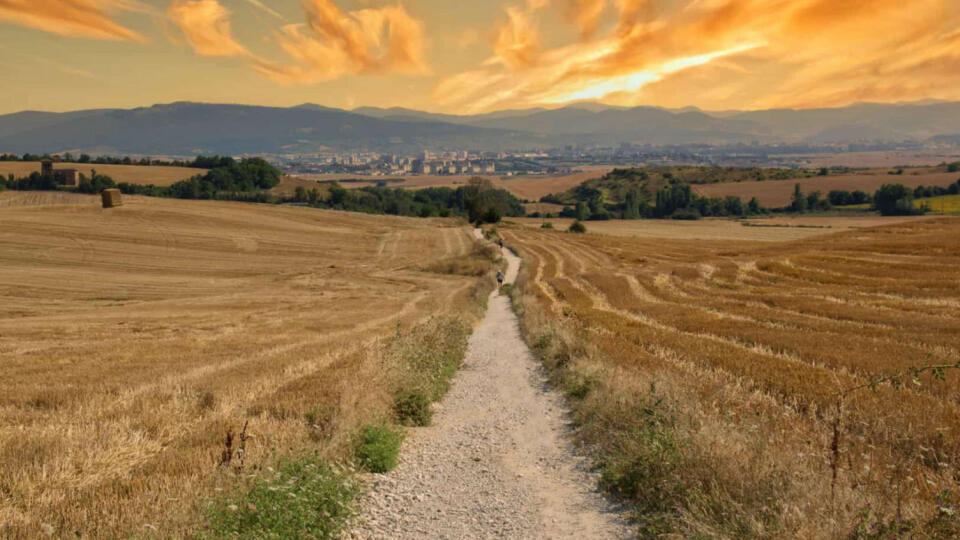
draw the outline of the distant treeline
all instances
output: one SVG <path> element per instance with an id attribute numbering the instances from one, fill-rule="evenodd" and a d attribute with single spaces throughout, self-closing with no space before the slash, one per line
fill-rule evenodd
<path id="1" fill-rule="evenodd" d="M 108 176 L 99 174 L 93 169 L 90 177 L 81 173 L 76 192 L 95 194 L 109 188 L 119 188 L 123 193 L 186 199 L 241 200 L 245 201 L 268 202 L 269 195 L 261 192 L 277 185 L 282 177 L 280 171 L 261 158 L 245 158 L 237 161 L 230 157 L 199 157 L 200 168 L 210 168 L 207 172 L 165 187 L 116 182 Z M 33 171 L 29 176 L 17 179 L 11 174 L 6 181 L 0 181 L 3 187 L 15 190 L 55 190 L 66 189 L 52 176 Z"/>
<path id="2" fill-rule="evenodd" d="M 645 218 L 694 220 L 704 217 L 744 217 L 763 214 L 821 212 L 829 211 L 836 207 L 867 205 L 884 215 L 911 215 L 924 213 L 928 209 L 914 205 L 915 199 L 960 193 L 960 181 L 948 187 L 920 187 L 911 189 L 899 184 L 884 185 L 872 195 L 862 191 L 832 190 L 825 196 L 819 191 L 804 193 L 799 184 L 795 185 L 791 203 L 783 208 L 764 208 L 755 197 L 745 204 L 740 197 L 732 196 L 721 198 L 700 196 L 693 191 L 690 183 L 679 179 L 672 170 L 663 172 L 657 182 L 663 186 L 653 191 L 652 176 L 642 169 L 617 169 L 599 179 L 588 181 L 562 194 L 545 196 L 541 201 L 565 205 L 559 216 L 580 220 L 635 219 Z M 532 217 L 540 217 L 540 213 L 533 213 Z M 553 217 L 552 213 L 542 217 Z"/>
<path id="3" fill-rule="evenodd" d="M 323 208 L 378 214 L 427 217 L 465 216 L 471 223 L 497 223 L 504 217 L 522 217 L 525 213 L 523 203 L 507 191 L 494 188 L 490 181 L 482 178 L 473 178 L 465 185 L 455 189 L 447 187 L 429 188 L 414 191 L 402 189 L 392 189 L 378 186 L 348 190 L 335 183 L 330 185 L 328 195 L 324 198 L 317 188 L 297 187 L 292 202 Z"/>
<path id="4" fill-rule="evenodd" d="M 293 203 L 347 211 L 415 217 L 439 217 L 462 216 L 474 223 L 497 223 L 504 217 L 519 217 L 525 215 L 523 204 L 506 190 L 494 188 L 487 179 L 475 178 L 456 189 L 445 187 L 419 190 L 391 189 L 379 186 L 348 190 L 335 183 L 325 186 L 324 193 L 317 188 L 298 187 L 293 197 L 281 197 L 267 192 L 281 180 L 281 172 L 260 158 L 246 158 L 239 160 L 219 158 L 206 158 L 203 167 L 210 171 L 165 187 L 117 182 L 93 169 L 91 177 L 81 174 L 77 192 L 95 194 L 110 188 L 116 188 L 127 194 L 184 199 L 223 200 L 272 204 Z M 15 178 L 12 174 L 5 180 L 0 177 L 0 192 L 4 189 L 41 191 L 66 190 L 54 177 L 35 172 L 24 178 Z"/>
<path id="5" fill-rule="evenodd" d="M 114 165 L 162 166 L 211 169 L 223 166 L 226 160 L 233 160 L 233 157 L 211 156 L 198 156 L 191 160 L 160 160 L 145 157 L 138 159 L 127 156 L 122 157 L 102 156 L 92 157 L 86 153 L 75 156 L 68 152 L 63 154 L 36 154 L 26 153 L 22 155 L 10 154 L 0 154 L 0 162 L 33 162 L 49 160 L 65 163 Z"/>

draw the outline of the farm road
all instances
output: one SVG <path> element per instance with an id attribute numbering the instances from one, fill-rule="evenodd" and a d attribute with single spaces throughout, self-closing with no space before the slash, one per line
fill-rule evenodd
<path id="1" fill-rule="evenodd" d="M 355 529 L 346 536 L 352 538 L 621 538 L 629 536 L 627 528 L 610 504 L 595 491 L 596 479 L 589 473 L 586 461 L 576 455 L 571 443 L 562 398 L 555 392 L 547 391 L 539 365 L 521 338 L 518 323 L 507 296 L 491 294 L 487 315 L 471 337 L 464 365 L 430 427 L 413 429 L 401 453 L 400 464 L 392 473 L 375 476 Z M 515 282 L 521 260 L 505 249 L 507 264 L 506 283 Z"/>

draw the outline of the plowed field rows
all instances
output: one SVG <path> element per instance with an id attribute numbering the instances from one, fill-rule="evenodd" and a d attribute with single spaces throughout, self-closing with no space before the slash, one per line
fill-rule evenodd
<path id="1" fill-rule="evenodd" d="M 926 376 L 900 390 L 887 385 L 852 393 L 844 402 L 838 463 L 830 448 L 839 392 L 895 371 L 935 364 L 956 364 L 960 355 L 960 219 L 940 219 L 853 230 L 785 242 L 620 238 L 514 228 L 502 232 L 526 260 L 526 286 L 538 304 L 576 330 L 590 346 L 601 352 L 608 369 L 622 371 L 621 380 L 658 381 L 672 390 L 683 417 L 689 419 L 695 442 L 714 453 L 719 467 L 728 466 L 748 476 L 765 467 L 787 477 L 778 513 L 792 534 L 821 536 L 849 526 L 865 505 L 891 512 L 899 504 L 904 516 L 930 515 L 934 492 L 957 487 L 960 476 L 960 374 L 954 373 L 943 383 Z M 717 451 L 717 447 L 748 439 L 751 451 Z M 837 495 L 831 496 L 831 465 L 838 467 Z M 791 512 L 800 512 L 804 520 L 790 518 Z"/>

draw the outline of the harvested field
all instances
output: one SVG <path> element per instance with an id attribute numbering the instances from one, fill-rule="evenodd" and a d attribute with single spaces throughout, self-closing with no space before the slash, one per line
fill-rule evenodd
<path id="1" fill-rule="evenodd" d="M 467 255 L 475 249 L 471 231 L 452 221 L 407 219 L 264 205 L 126 197 L 124 207 L 103 211 L 92 197 L 71 196 L 61 206 L 4 207 L 0 213 L 0 444 L 0 538 L 85 536 L 90 537 L 187 537 L 201 526 L 200 514 L 215 487 L 231 482 L 231 467 L 217 468 L 228 429 L 236 434 L 249 422 L 244 461 L 249 472 L 271 463 L 274 456 L 308 450 L 328 455 L 350 445 L 357 422 L 374 422 L 390 413 L 391 397 L 379 342 L 435 315 L 470 313 L 477 278 L 422 270 L 439 260 Z M 4 193 L 0 200 L 29 195 Z"/>
<path id="2" fill-rule="evenodd" d="M 614 220 L 585 222 L 588 232 L 611 236 L 656 238 L 688 240 L 692 239 L 711 240 L 715 239 L 778 242 L 801 239 L 821 235 L 825 233 L 891 224 L 913 222 L 930 218 L 920 217 L 873 217 L 784 217 L 742 220 L 718 219 L 704 219 L 693 221 L 671 220 Z M 509 218 L 510 222 L 534 229 L 540 229 L 544 223 L 550 222 L 556 230 L 565 231 L 574 220 L 563 218 Z"/>
<path id="3" fill-rule="evenodd" d="M 774 157 L 780 157 L 794 159 L 808 167 L 813 168 L 841 166 L 855 168 L 873 168 L 907 166 L 934 166 L 939 164 L 960 161 L 960 153 L 953 151 L 879 151 L 851 152 L 828 154 L 787 154 Z"/>
<path id="4" fill-rule="evenodd" d="M 737 196 L 746 201 L 753 197 L 757 197 L 761 205 L 768 207 L 782 207 L 790 204 L 795 184 L 800 184 L 804 194 L 819 190 L 824 196 L 831 190 L 863 191 L 872 194 L 883 185 L 899 183 L 912 188 L 919 186 L 935 186 L 946 187 L 960 179 L 960 173 L 934 173 L 891 175 L 881 172 L 867 174 L 857 174 L 808 178 L 795 180 L 769 180 L 765 181 L 696 185 L 692 188 L 702 196 L 716 197 Z"/>
<path id="5" fill-rule="evenodd" d="M 870 380 L 913 367 L 958 363 L 960 349 L 960 218 L 939 218 L 810 236 L 790 241 L 703 240 L 609 237 L 502 227 L 499 231 L 527 262 L 517 297 L 528 341 L 543 352 L 558 381 L 573 397 L 581 436 L 603 462 L 605 485 L 636 502 L 644 533 L 712 537 L 846 538 L 860 525 L 866 531 L 889 526 L 905 527 L 896 536 L 955 538 L 959 531 L 956 487 L 960 481 L 960 371 L 948 371 L 944 383 L 926 373 L 899 389 L 882 383 L 871 391 Z M 841 391 L 867 385 L 841 399 Z"/>
<path id="6" fill-rule="evenodd" d="M 511 177 L 496 175 L 471 175 L 439 176 L 421 175 L 405 177 L 403 182 L 391 182 L 387 185 L 392 188 L 419 189 L 431 187 L 457 187 L 466 184 L 470 178 L 479 177 L 489 179 L 496 187 L 508 190 L 520 199 L 535 201 L 548 194 L 564 192 L 583 183 L 584 181 L 601 177 L 614 168 L 613 167 L 585 167 L 584 172 L 567 175 L 526 175 Z M 369 178 L 369 182 L 358 182 L 344 183 L 343 187 L 348 189 L 375 186 L 378 180 L 391 180 L 393 177 L 366 177 L 354 175 L 297 175 L 298 178 L 310 181 L 317 181 L 347 179 L 359 179 L 364 180 Z"/>
<path id="7" fill-rule="evenodd" d="M 55 163 L 53 168 L 72 168 L 89 177 L 91 176 L 91 170 L 96 170 L 98 174 L 107 175 L 117 182 L 124 182 L 136 184 L 151 184 L 164 187 L 199 174 L 204 174 L 207 169 L 200 169 L 181 167 L 151 166 L 121 165 L 62 163 Z M 11 173 L 18 177 L 24 177 L 34 172 L 39 172 L 41 167 L 40 162 L 0 162 L 0 174 L 5 178 Z"/>
<path id="8" fill-rule="evenodd" d="M 11 208 L 35 206 L 54 206 L 69 205 L 86 206 L 99 204 L 99 196 L 57 191 L 2 191 L 0 195 L 0 208 Z"/>

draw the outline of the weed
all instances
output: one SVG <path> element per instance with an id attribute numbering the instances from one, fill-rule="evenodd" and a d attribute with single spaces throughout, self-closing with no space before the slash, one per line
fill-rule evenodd
<path id="1" fill-rule="evenodd" d="M 360 466 L 369 472 L 378 473 L 385 473 L 396 467 L 400 449 L 404 436 L 401 431 L 396 431 L 385 425 L 366 425 L 361 428 L 355 447 L 355 456 Z"/>
<path id="2" fill-rule="evenodd" d="M 332 438 L 335 427 L 335 420 L 339 412 L 338 407 L 331 405 L 327 405 L 311 411 L 305 414 L 305 421 L 309 430 L 310 438 L 317 442 L 323 442 L 328 441 Z"/>
<path id="3" fill-rule="evenodd" d="M 239 443 L 234 450 L 234 435 L 231 429 L 226 433 L 225 442 L 225 447 L 221 455 L 218 467 L 228 467 L 232 466 L 238 474 L 242 473 L 245 466 L 247 440 L 250 438 L 247 432 L 249 421 L 246 421 L 239 437 Z"/>
<path id="4" fill-rule="evenodd" d="M 404 426 L 422 427 L 430 424 L 433 415 L 431 398 L 425 392 L 414 390 L 402 390 L 396 396 L 394 402 L 394 411 L 397 421 Z"/>
<path id="5" fill-rule="evenodd" d="M 353 514 L 351 503 L 359 491 L 359 486 L 348 471 L 314 456 L 292 459 L 283 459 L 263 477 L 256 478 L 248 489 L 211 503 L 207 510 L 207 526 L 199 535 L 208 538 L 241 538 L 245 539 L 280 538 L 332 539 L 338 537 L 345 523 Z"/>

